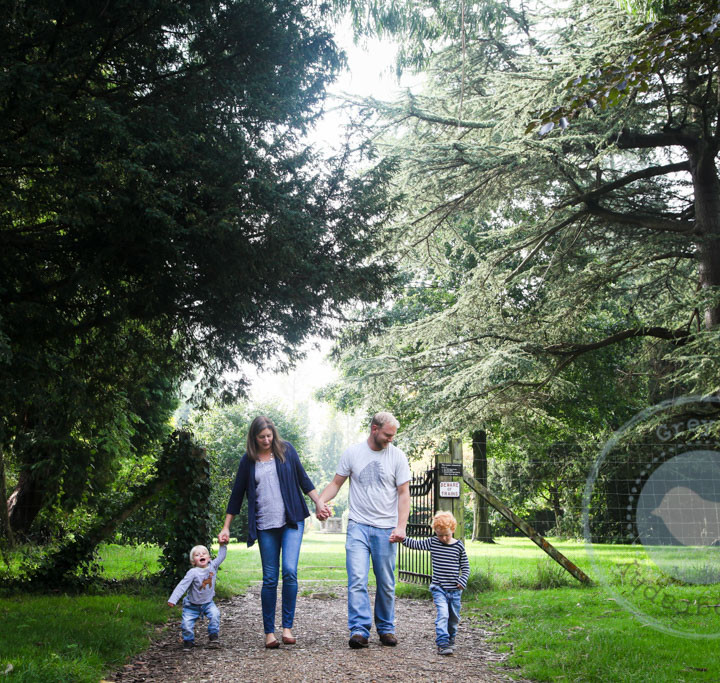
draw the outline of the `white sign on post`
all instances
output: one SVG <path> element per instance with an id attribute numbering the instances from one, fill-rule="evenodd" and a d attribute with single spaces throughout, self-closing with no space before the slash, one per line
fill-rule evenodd
<path id="1" fill-rule="evenodd" d="M 460 482 L 439 482 L 439 494 L 441 498 L 460 498 Z"/>

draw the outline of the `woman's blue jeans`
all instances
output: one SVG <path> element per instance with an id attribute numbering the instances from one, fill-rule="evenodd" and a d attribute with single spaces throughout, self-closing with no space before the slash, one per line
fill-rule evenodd
<path id="1" fill-rule="evenodd" d="M 182 624 L 181 626 L 183 641 L 194 641 L 194 627 L 196 622 L 200 617 L 204 617 L 208 619 L 208 634 L 217 634 L 219 631 L 220 619 L 220 611 L 213 601 L 201 604 L 197 604 L 191 603 L 186 596 L 183 600 L 182 615 Z"/>
<path id="2" fill-rule="evenodd" d="M 436 618 L 435 622 L 436 634 L 436 643 L 438 647 L 448 646 L 454 644 L 458 626 L 460 619 L 461 599 L 462 589 L 448 590 L 437 584 L 431 584 L 430 589 L 436 608 Z"/>
<path id="3" fill-rule="evenodd" d="M 395 569 L 396 545 L 388 542 L 392 529 L 388 528 L 378 528 L 350 521 L 347 528 L 346 543 L 346 566 L 348 577 L 348 626 L 351 635 L 359 634 L 368 638 L 372 624 L 372 617 L 368 587 L 369 565 L 371 557 L 376 580 L 376 591 L 374 611 L 375 624 L 378 634 L 394 633 Z"/>
<path id="4" fill-rule="evenodd" d="M 275 616 L 280 565 L 280 557 L 282 557 L 282 628 L 292 628 L 293 624 L 298 590 L 297 569 L 305 522 L 297 522 L 297 529 L 287 525 L 276 529 L 258 530 L 258 541 L 262 564 L 263 578 L 261 593 L 261 599 L 264 633 L 271 633 L 275 632 Z"/>

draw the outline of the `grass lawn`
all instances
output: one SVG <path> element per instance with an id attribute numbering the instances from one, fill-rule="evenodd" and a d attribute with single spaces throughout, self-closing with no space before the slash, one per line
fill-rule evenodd
<path id="1" fill-rule="evenodd" d="M 0 598 L 0 676 L 8 672 L 7 681 L 40 682 L 97 683 L 107 671 L 122 667 L 128 657 L 145 649 L 150 644 L 150 634 L 168 619 L 168 607 L 156 597 L 118 594 L 93 596 L 29 595 Z"/>
<path id="2" fill-rule="evenodd" d="M 647 626 L 616 600 L 614 593 L 603 586 L 583 587 L 550 560 L 529 540 L 504 538 L 495 544 L 467 543 L 472 573 L 470 585 L 463 598 L 463 614 L 476 614 L 495 627 L 494 647 L 508 653 L 506 672 L 541 681 L 720 681 L 720 641 L 706 638 L 680 638 Z M 170 616 L 164 592 L 145 590 L 131 595 L 124 593 L 82 596 L 26 595 L 0 597 L 0 677 L 12 665 L 9 681 L 99 681 L 104 674 L 121 666 L 127 658 L 146 648 L 152 635 Z M 300 560 L 300 590 L 308 590 L 319 582 L 345 583 L 344 536 L 309 533 L 304 539 Z M 249 549 L 243 544 L 232 544 L 218 580 L 218 595 L 223 598 L 243 591 L 262 577 L 257 546 Z M 102 562 L 106 578 L 137 579 L 157 569 L 157 549 L 105 546 L 102 550 Z M 599 569 L 611 576 L 610 568 L 631 555 L 627 546 L 596 547 L 593 565 L 582 543 L 556 543 L 559 549 L 591 576 Z M 701 625 L 708 634 L 720 631 L 718 616 L 711 610 L 679 617 L 675 623 L 678 628 Z M 657 589 L 682 601 L 692 602 L 693 586 L 664 585 Z M 398 597 L 430 597 L 425 587 L 398 583 Z M 632 597 L 636 594 L 619 576 L 615 592 Z M 662 604 L 644 604 L 651 617 L 664 617 Z M 460 628 L 472 628 L 467 620 Z"/>

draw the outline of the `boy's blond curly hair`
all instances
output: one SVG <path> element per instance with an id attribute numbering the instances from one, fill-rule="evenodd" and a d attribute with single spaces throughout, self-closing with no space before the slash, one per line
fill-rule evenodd
<path id="1" fill-rule="evenodd" d="M 446 511 L 442 511 L 434 514 L 432 521 L 432 527 L 434 531 L 446 531 L 455 532 L 457 525 L 457 521 L 452 513 Z"/>

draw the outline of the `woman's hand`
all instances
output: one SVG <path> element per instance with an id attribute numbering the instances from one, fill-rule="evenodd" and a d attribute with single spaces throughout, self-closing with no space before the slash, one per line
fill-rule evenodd
<path id="1" fill-rule="evenodd" d="M 332 515 L 332 511 L 330 507 L 327 503 L 321 503 L 321 500 L 316 505 L 316 516 L 318 520 L 323 521 L 327 519 Z"/>
<path id="2" fill-rule="evenodd" d="M 218 540 L 220 544 L 225 544 L 229 542 L 230 536 L 230 526 L 233 520 L 235 515 L 230 514 L 226 514 L 223 527 L 218 535 Z"/>

